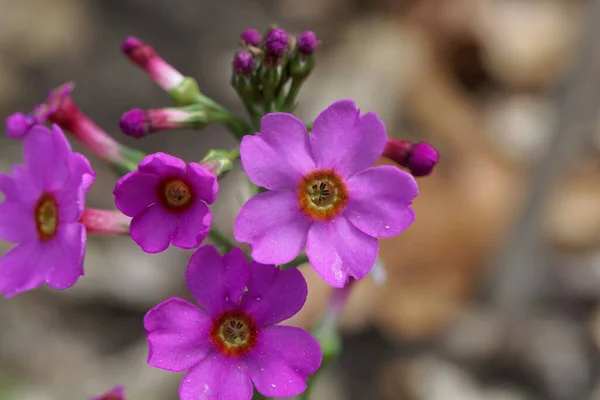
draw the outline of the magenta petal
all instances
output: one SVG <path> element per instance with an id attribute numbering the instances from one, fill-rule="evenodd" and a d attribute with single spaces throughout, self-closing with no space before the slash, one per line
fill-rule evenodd
<path id="1" fill-rule="evenodd" d="M 64 184 L 70 173 L 69 169 L 68 154 L 69 149 L 65 139 L 61 131 L 51 131 L 43 125 L 36 125 L 29 131 L 24 140 L 24 158 L 28 169 L 38 188 L 46 190 L 53 190 L 61 188 Z"/>
<path id="2" fill-rule="evenodd" d="M 216 248 L 211 245 L 206 245 L 197 250 L 190 259 L 185 276 L 186 283 L 192 295 L 201 307 L 211 316 L 216 316 L 238 302 L 247 284 L 249 271 L 244 255 L 239 248 L 235 248 L 228 254 L 222 257 Z"/>
<path id="3" fill-rule="evenodd" d="M 156 306 L 146 313 L 144 320 L 144 326 L 147 332 L 147 338 L 149 346 L 148 364 L 166 370 L 179 372 L 188 369 L 202 360 L 213 347 L 210 337 L 211 320 L 207 315 L 191 303 L 179 298 L 170 298 Z"/>
<path id="4" fill-rule="evenodd" d="M 306 387 L 307 376 L 317 371 L 321 363 L 322 353 L 320 345 L 312 335 L 300 328 L 287 326 L 272 326 L 261 331 L 257 345 L 247 356 L 247 363 L 251 378 L 257 390 L 263 395 L 269 397 L 286 397 L 295 396 L 305 391 Z"/>
<path id="5" fill-rule="evenodd" d="M 294 259 L 304 247 L 308 230 L 312 221 L 300 210 L 296 196 L 292 191 L 283 190 L 260 193 L 254 196 L 245 203 L 234 223 L 234 237 L 239 242 L 248 242 L 251 246 L 253 259 L 264 264 L 284 264 Z"/>
<path id="6" fill-rule="evenodd" d="M 7 200 L 0 204 L 0 238 L 7 241 L 15 243 L 29 241 L 37 241 L 37 234 L 33 212 L 33 206 L 11 200 Z"/>
<path id="7" fill-rule="evenodd" d="M 378 249 L 378 243 L 376 239 L 362 232 L 353 226 L 347 219 L 342 216 L 328 222 L 313 224 L 308 232 L 307 247 L 307 255 L 310 263 L 318 274 L 332 287 L 343 287 L 351 276 L 360 280 L 370 271 L 374 264 Z"/>
<path id="8" fill-rule="evenodd" d="M 10 175 L 6 173 L 0 173 L 0 192 L 2 192 L 4 196 L 5 200 L 15 200 L 19 199 L 19 188 L 14 178 Z"/>
<path id="9" fill-rule="evenodd" d="M 250 277 L 247 285 L 248 291 L 243 295 L 241 306 L 245 311 L 249 313 L 260 326 L 269 326 L 290 318 L 302 308 L 306 300 L 307 292 L 307 284 L 299 270 L 295 268 L 288 269 L 283 271 L 272 265 L 266 265 L 255 263 L 250 263 Z"/>
<path id="10" fill-rule="evenodd" d="M 253 394 L 253 390 L 246 365 L 239 358 L 228 358 L 219 354 L 213 353 L 215 355 L 210 355 L 189 370 L 184 377 L 180 385 L 179 394 L 181 400 L 250 400 Z"/>
<path id="11" fill-rule="evenodd" d="M 245 136 L 240 147 L 240 152 L 242 164 L 251 181 L 257 185 L 270 189 L 295 189 L 302 176 L 315 168 L 315 164 L 312 157 L 308 133 L 303 122 L 291 114 L 283 113 L 269 113 L 261 119 L 261 132 L 253 136 Z"/>
<path id="12" fill-rule="evenodd" d="M 133 240 L 147 253 L 157 253 L 165 250 L 169 246 L 171 237 L 177 228 L 179 220 L 179 215 L 164 210 L 160 204 L 154 204 L 147 208 L 132 219 L 130 227 L 130 233 Z"/>
<path id="13" fill-rule="evenodd" d="M 200 199 L 209 204 L 214 203 L 218 190 L 218 183 L 215 175 L 197 163 L 189 163 L 186 172 L 187 180 L 192 187 L 194 196 L 196 199 Z"/>
<path id="14" fill-rule="evenodd" d="M 341 100 L 334 103 L 318 115 L 314 122 L 312 132 L 312 150 L 318 168 L 333 168 L 345 177 L 349 177 L 370 166 L 381 156 L 386 140 L 386 131 L 383 122 L 373 113 L 367 113 L 361 117 L 359 112 L 353 100 Z"/>
<path id="15" fill-rule="evenodd" d="M 44 281 L 46 270 L 45 265 L 40 256 L 39 244 L 35 242 L 29 242 L 15 246 L 0 258 L 0 293 L 7 297 L 11 297 L 28 290 L 33 289 L 41 285 Z"/>
<path id="16" fill-rule="evenodd" d="M 116 207 L 127 216 L 134 217 L 140 213 L 150 205 L 158 201 L 158 187 L 161 177 L 153 174 L 146 173 L 142 173 L 138 171 L 134 171 L 125 175 L 118 180 L 113 191 Z"/>
<path id="17" fill-rule="evenodd" d="M 211 213 L 208 207 L 204 202 L 197 200 L 190 208 L 180 215 L 179 220 L 179 224 L 171 238 L 171 243 L 175 246 L 185 249 L 192 249 L 198 247 L 206 237 L 209 231 L 211 225 L 212 217 Z"/>
<path id="18" fill-rule="evenodd" d="M 169 177 L 184 177 L 186 166 L 185 162 L 180 159 L 165 153 L 160 152 L 148 155 L 141 160 L 138 166 L 139 172 Z"/>
<path id="19" fill-rule="evenodd" d="M 61 290 L 69 288 L 75 284 L 78 278 L 84 274 L 83 265 L 85 253 L 86 231 L 82 223 L 72 223 L 60 225 L 56 238 L 51 242 L 44 244 L 43 257 L 49 269 L 46 276 L 46 283 L 52 288 Z"/>
<path id="20" fill-rule="evenodd" d="M 363 232 L 373 237 L 382 238 L 395 236 L 409 227 L 414 220 L 414 212 L 410 207 L 412 200 L 418 195 L 418 187 L 413 176 L 393 166 L 377 166 L 358 173 L 347 181 L 349 198 L 344 214 L 354 226 Z"/>

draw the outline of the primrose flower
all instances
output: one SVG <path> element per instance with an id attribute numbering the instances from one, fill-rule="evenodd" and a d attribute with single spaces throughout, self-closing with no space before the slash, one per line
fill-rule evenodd
<path id="1" fill-rule="evenodd" d="M 125 388 L 122 386 L 117 386 L 105 394 L 104 394 L 100 396 L 94 397 L 90 400 L 125 400 L 125 393 L 124 395 Z"/>
<path id="2" fill-rule="evenodd" d="M 307 376 L 318 370 L 322 357 L 321 348 L 314 337 L 300 328 L 274 325 L 296 314 L 306 302 L 307 286 L 302 274 L 295 268 L 282 271 L 272 265 L 264 265 L 254 262 L 248 263 L 240 249 L 235 248 L 227 255 L 221 256 L 214 246 L 202 246 L 190 259 L 185 276 L 187 286 L 200 308 L 180 298 L 171 298 L 159 304 L 147 313 L 144 320 L 149 346 L 148 363 L 154 367 L 177 372 L 188 370 L 180 385 L 179 394 L 182 400 L 212 399 L 251 400 L 253 392 L 252 385 L 263 395 L 269 397 L 290 397 L 302 393 L 306 388 Z"/>
<path id="3" fill-rule="evenodd" d="M 237 241 L 250 243 L 252 250 L 252 257 L 260 263 L 283 264 L 294 259 L 305 246 L 309 262 L 329 285 L 342 288 L 350 277 L 362 279 L 374 265 L 378 250 L 378 238 L 392 237 L 407 229 L 414 220 L 414 213 L 410 206 L 418 193 L 416 182 L 410 174 L 391 166 L 370 166 L 381 156 L 386 140 L 385 126 L 375 113 L 361 114 L 352 100 L 339 100 L 327 108 L 315 119 L 310 136 L 303 122 L 291 114 L 273 113 L 262 117 L 260 133 L 244 137 L 240 149 L 242 164 L 251 181 L 269 191 L 255 195 L 243 206 L 234 224 L 234 234 Z"/>
<path id="4" fill-rule="evenodd" d="M 0 190 L 4 195 L 4 200 L 0 205 L 0 238 L 18 244 L 0 258 L 0 293 L 8 297 L 33 289 L 44 283 L 55 289 L 65 289 L 71 287 L 82 273 L 86 239 L 86 231 L 83 224 L 79 222 L 84 208 L 85 196 L 95 176 L 86 157 L 72 151 L 62 131 L 55 125 L 52 130 L 38 124 L 30 129 L 24 140 L 24 165 L 14 165 L 12 174 L 0 174 Z"/>
<path id="5" fill-rule="evenodd" d="M 113 192 L 117 208 L 126 215 L 133 218 L 130 227 L 131 238 L 146 252 L 153 253 L 164 251 L 171 243 L 175 246 L 186 249 L 198 247 L 208 234 L 212 219 L 211 213 L 207 205 L 215 201 L 218 189 L 217 179 L 215 175 L 197 163 L 186 164 L 180 159 L 165 153 L 156 153 L 144 157 L 139 164 L 138 169 L 123 176 L 117 183 Z"/>

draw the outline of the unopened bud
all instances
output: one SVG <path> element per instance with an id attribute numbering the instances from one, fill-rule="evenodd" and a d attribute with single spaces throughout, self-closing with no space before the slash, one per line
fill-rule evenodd
<path id="1" fill-rule="evenodd" d="M 243 31 L 240 36 L 240 41 L 244 46 L 248 46 L 259 47 L 261 43 L 261 37 L 260 33 L 254 28 L 250 28 Z"/>
<path id="2" fill-rule="evenodd" d="M 305 31 L 297 36 L 297 47 L 299 52 L 309 55 L 313 53 L 316 49 L 318 45 L 318 41 L 317 37 L 315 33 L 311 31 Z"/>
<path id="3" fill-rule="evenodd" d="M 245 51 L 238 51 L 235 55 L 233 62 L 233 67 L 235 72 L 242 74 L 248 74 L 252 72 L 253 68 L 253 56 L 249 52 Z"/>
<path id="4" fill-rule="evenodd" d="M 439 154 L 435 148 L 428 143 L 424 142 L 414 143 L 407 141 L 388 139 L 383 152 L 384 156 L 406 168 L 408 168 L 412 175 L 417 177 L 429 175 L 433 170 L 435 166 L 439 161 Z"/>
<path id="5" fill-rule="evenodd" d="M 278 28 L 273 28 L 267 33 L 265 40 L 265 62 L 268 64 L 275 64 L 284 56 L 287 51 L 289 47 L 289 38 L 287 33 L 285 30 Z"/>
<path id="6" fill-rule="evenodd" d="M 23 139 L 25 135 L 29 130 L 35 123 L 34 119 L 29 115 L 18 112 L 9 115 L 6 119 L 6 134 L 9 138 L 16 139 Z"/>
<path id="7" fill-rule="evenodd" d="M 167 91 L 175 88 L 181 84 L 185 78 L 182 74 L 160 57 L 152 47 L 143 42 L 139 39 L 134 37 L 129 37 L 122 43 L 122 51 L 131 61 L 147 73 L 162 89 Z"/>

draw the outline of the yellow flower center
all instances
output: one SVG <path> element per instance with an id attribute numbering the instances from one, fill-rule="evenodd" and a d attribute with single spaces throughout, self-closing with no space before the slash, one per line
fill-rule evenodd
<path id="1" fill-rule="evenodd" d="M 174 211 L 182 211 L 190 205 L 193 197 L 192 191 L 189 185 L 181 179 L 167 179 L 159 187 L 159 196 L 161 199 L 164 206 Z"/>
<path id="2" fill-rule="evenodd" d="M 223 354 L 227 356 L 239 356 L 248 352 L 256 343 L 258 335 L 258 331 L 254 322 L 249 316 L 242 312 L 238 311 L 227 311 L 216 318 L 213 322 L 210 334 L 212 340 L 218 350 Z"/>
<path id="3" fill-rule="evenodd" d="M 298 191 L 298 200 L 300 208 L 306 215 L 316 220 L 329 220 L 333 218 L 341 212 L 348 199 L 347 187 L 339 174 L 332 169 L 314 171 L 303 177 L 299 184 Z"/>
<path id="4" fill-rule="evenodd" d="M 59 214 L 58 211 L 58 205 L 54 196 L 48 193 L 44 193 L 39 199 L 34 209 L 34 216 L 37 230 L 40 241 L 46 241 L 52 239 L 56 234 L 58 227 Z"/>

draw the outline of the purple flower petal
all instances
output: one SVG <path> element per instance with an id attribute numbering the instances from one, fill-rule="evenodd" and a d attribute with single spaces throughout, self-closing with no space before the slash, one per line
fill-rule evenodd
<path id="1" fill-rule="evenodd" d="M 307 284 L 300 271 L 295 268 L 288 269 L 283 271 L 272 265 L 266 265 L 255 263 L 250 263 L 250 277 L 247 285 L 248 289 L 242 299 L 241 307 L 252 316 L 259 326 L 269 326 L 290 318 L 302 308 L 306 300 L 307 292 Z"/>
<path id="2" fill-rule="evenodd" d="M 150 173 L 142 173 L 138 171 L 134 171 L 125 175 L 118 180 L 113 191 L 116 207 L 127 216 L 134 217 L 139 214 L 150 205 L 158 201 L 158 187 L 161 177 Z"/>
<path id="3" fill-rule="evenodd" d="M 149 346 L 148 364 L 165 370 L 178 372 L 183 371 L 202 361 L 213 347 L 210 337 L 211 320 L 207 315 L 191 303 L 179 298 L 170 298 L 151 309 L 144 317 L 144 326 L 147 332 L 147 338 Z"/>
<path id="4" fill-rule="evenodd" d="M 349 200 L 343 213 L 353 225 L 363 232 L 373 237 L 382 238 L 395 236 L 409 227 L 414 219 L 414 212 L 410 207 L 412 200 L 418 193 L 418 188 L 414 178 L 409 174 L 395 167 L 389 166 L 377 166 L 366 170 L 357 174 L 347 181 L 349 196 Z"/>
<path id="5" fill-rule="evenodd" d="M 46 272 L 45 265 L 40 256 L 39 244 L 35 242 L 28 242 L 16 246 L 7 252 L 4 256 L 0 257 L 0 293 L 7 297 L 11 297 L 28 290 L 33 289 L 41 285 L 44 281 Z"/>
<path id="6" fill-rule="evenodd" d="M 0 238 L 9 242 L 18 243 L 37 239 L 37 233 L 33 216 L 33 206 L 10 200 L 7 200 L 0 204 Z"/>
<path id="7" fill-rule="evenodd" d="M 185 175 L 186 163 L 180 159 L 165 153 L 160 152 L 148 155 L 141 160 L 138 166 L 138 170 L 144 173 L 153 174 L 170 177 L 181 177 Z"/>
<path id="8" fill-rule="evenodd" d="M 251 181 L 257 185 L 270 189 L 290 189 L 295 190 L 302 176 L 316 167 L 311 154 L 309 138 L 305 125 L 302 121 L 290 114 L 282 113 L 272 113 L 263 117 L 261 121 L 261 130 L 259 134 L 245 136 L 240 147 L 241 162 Z"/>
<path id="9" fill-rule="evenodd" d="M 307 245 L 307 255 L 310 263 L 319 275 L 330 285 L 334 287 L 343 287 L 351 276 L 357 279 L 363 278 L 370 270 L 374 264 L 378 249 L 378 243 L 376 239 L 362 232 L 353 226 L 345 217 L 342 216 L 328 222 L 313 224 L 308 232 Z"/>
<path id="10" fill-rule="evenodd" d="M 218 190 L 218 182 L 215 175 L 203 167 L 196 163 L 189 163 L 186 172 L 187 181 L 192 187 L 195 199 L 200 199 L 209 204 L 214 203 Z"/>
<path id="11" fill-rule="evenodd" d="M 296 196 L 293 191 L 282 190 L 261 193 L 254 196 L 245 203 L 234 223 L 234 237 L 239 242 L 247 242 L 252 246 L 252 259 L 264 264 L 284 264 L 294 259 L 304 247 L 307 233 L 312 221 L 300 210 Z"/>
<path id="12" fill-rule="evenodd" d="M 44 262 L 47 268 L 46 283 L 52 288 L 61 290 L 69 288 L 75 284 L 80 276 L 84 275 L 83 264 L 85 254 L 86 232 L 84 225 L 80 223 L 60 224 L 56 238 L 51 242 L 44 244 L 43 255 Z"/>
<path id="13" fill-rule="evenodd" d="M 171 238 L 171 243 L 175 246 L 185 249 L 192 249 L 197 247 L 201 244 L 208 234 L 212 220 L 212 216 L 207 204 L 197 199 L 194 204 L 188 209 L 184 213 L 180 214 L 179 220 L 179 224 Z"/>
<path id="14" fill-rule="evenodd" d="M 192 295 L 198 303 L 211 317 L 215 316 L 237 304 L 247 284 L 249 272 L 245 257 L 239 248 L 235 248 L 228 254 L 222 257 L 215 247 L 211 245 L 206 245 L 197 250 L 190 259 L 185 276 L 186 283 Z"/>
<path id="15" fill-rule="evenodd" d="M 229 358 L 215 353 L 213 356 L 209 356 L 189 370 L 184 377 L 179 388 L 179 395 L 181 400 L 250 400 L 253 394 L 253 390 L 246 365 L 239 358 Z"/>
<path id="16" fill-rule="evenodd" d="M 24 204 L 33 205 L 37 203 L 42 192 L 36 185 L 34 181 L 26 167 L 22 165 L 17 164 L 12 167 L 12 175 L 18 191 L 15 193 L 15 197 Z"/>
<path id="17" fill-rule="evenodd" d="M 341 100 L 334 103 L 318 115 L 314 122 L 312 130 L 312 151 L 318 168 L 333 168 L 345 177 L 349 177 L 372 165 L 381 156 L 386 140 L 386 133 L 384 123 L 373 113 L 367 113 L 361 117 L 359 112 L 353 100 Z"/>
<path id="18" fill-rule="evenodd" d="M 64 133 L 57 131 L 51 131 L 43 125 L 36 125 L 29 131 L 24 140 L 24 159 L 31 176 L 38 187 L 43 190 L 52 190 L 59 189 L 64 186 L 66 180 L 70 174 L 69 165 L 67 156 L 69 151 L 68 144 L 64 138 Z"/>
<path id="19" fill-rule="evenodd" d="M 133 240 L 147 253 L 157 253 L 165 250 L 169 246 L 172 235 L 177 228 L 179 220 L 179 215 L 167 211 L 162 208 L 160 204 L 154 204 L 147 208 L 132 219 L 130 227 L 130 233 Z"/>
<path id="20" fill-rule="evenodd" d="M 306 387 L 307 376 L 317 371 L 321 363 L 322 357 L 321 347 L 315 338 L 307 332 L 297 327 L 283 326 L 272 326 L 261 331 L 257 345 L 247 356 L 247 363 L 250 376 L 257 390 L 263 395 L 269 397 L 289 397 L 297 395 L 305 391 Z"/>

